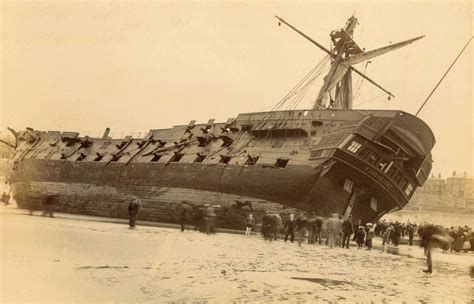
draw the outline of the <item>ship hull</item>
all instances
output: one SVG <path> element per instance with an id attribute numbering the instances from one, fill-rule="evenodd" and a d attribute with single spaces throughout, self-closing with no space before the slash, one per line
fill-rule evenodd
<path id="1" fill-rule="evenodd" d="M 218 226 L 228 228 L 241 228 L 248 213 L 253 212 L 258 220 L 268 211 L 287 215 L 298 210 L 313 211 L 322 216 L 328 216 L 334 212 L 342 214 L 347 206 L 349 195 L 331 178 L 331 170 L 322 176 L 323 168 L 306 165 L 282 168 L 249 166 L 188 164 L 172 163 L 167 165 L 151 164 L 110 164 L 106 166 L 94 163 L 78 163 L 55 160 L 40 160 L 30 159 L 22 162 L 10 175 L 9 179 L 18 207 L 34 210 L 41 210 L 46 199 L 51 196 L 57 196 L 53 209 L 60 212 L 122 218 L 128 217 L 127 208 L 130 196 L 135 196 L 143 200 L 139 219 L 160 222 L 178 223 L 183 201 L 192 206 L 201 206 L 205 203 L 220 207 L 216 209 Z M 373 218 L 363 218 L 367 221 Z"/>
<path id="2" fill-rule="evenodd" d="M 136 197 L 142 200 L 140 218 L 144 220 L 167 222 L 178 222 L 182 208 L 190 209 L 190 218 L 197 217 L 206 203 L 216 208 L 218 226 L 228 228 L 241 228 L 248 213 L 253 212 L 258 223 L 266 211 L 278 213 L 285 218 L 291 213 L 301 211 L 324 217 L 337 213 L 345 217 L 351 214 L 363 222 L 372 222 L 388 212 L 400 209 L 407 204 L 417 187 L 423 184 L 431 169 L 431 150 L 434 144 L 434 138 L 428 126 L 416 117 L 399 111 L 370 111 L 295 110 L 278 112 L 246 113 L 227 123 L 190 124 L 152 130 L 143 138 L 112 139 L 105 135 L 101 138 L 80 137 L 76 132 L 38 131 L 28 129 L 19 133 L 15 153 L 10 161 L 8 176 L 14 198 L 20 207 L 39 210 L 54 197 L 54 209 L 63 212 L 125 218 L 131 198 Z"/>

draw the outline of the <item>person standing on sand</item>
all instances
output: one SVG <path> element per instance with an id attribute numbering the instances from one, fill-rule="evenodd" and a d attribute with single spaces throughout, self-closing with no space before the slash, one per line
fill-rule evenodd
<path id="1" fill-rule="evenodd" d="M 186 201 L 182 201 L 183 206 L 182 207 L 180 211 L 180 217 L 179 219 L 181 228 L 181 232 L 184 232 L 185 224 L 186 226 L 187 216 L 187 203 Z"/>
<path id="2" fill-rule="evenodd" d="M 205 212 L 204 223 L 205 221 L 205 230 L 206 234 L 215 234 L 216 230 L 216 215 L 214 207 L 209 204 L 205 204 L 204 206 L 206 207 Z"/>
<path id="3" fill-rule="evenodd" d="M 391 225 L 387 227 L 384 231 L 382 236 L 383 240 L 382 246 L 383 244 L 383 247 L 386 243 L 388 245 L 390 240 L 391 232 L 392 234 L 392 229 L 393 229 Z"/>
<path id="4" fill-rule="evenodd" d="M 364 245 L 365 235 L 364 227 L 363 226 L 359 226 L 358 231 L 356 233 L 356 240 L 358 245 L 358 249 L 362 249 L 363 245 Z"/>
<path id="5" fill-rule="evenodd" d="M 245 236 L 249 236 L 251 235 L 251 231 L 255 224 L 255 220 L 252 213 L 249 213 L 249 214 L 246 220 L 246 229 Z"/>
<path id="6" fill-rule="evenodd" d="M 308 222 L 303 213 L 300 213 L 298 217 L 295 222 L 295 227 L 297 232 L 298 238 L 298 244 L 300 247 L 302 242 L 303 242 L 307 230 Z"/>
<path id="7" fill-rule="evenodd" d="M 337 214 L 333 214 L 331 218 L 329 218 L 326 224 L 327 230 L 327 243 L 330 248 L 334 248 L 335 243 L 337 234 L 339 232 L 338 229 L 339 220 Z"/>
<path id="8" fill-rule="evenodd" d="M 10 195 L 9 195 L 5 192 L 3 192 L 2 197 L 1 199 L 4 204 L 4 206 L 10 205 L 9 204 Z"/>
<path id="9" fill-rule="evenodd" d="M 358 227 L 362 225 L 362 220 L 360 219 L 358 219 L 356 225 L 355 223 L 354 227 Z M 354 232 L 353 241 L 356 241 L 357 239 L 357 235 L 356 237 L 357 232 L 355 228 L 354 230 L 355 230 Z"/>
<path id="10" fill-rule="evenodd" d="M 308 244 L 312 244 L 315 243 L 316 233 L 315 235 L 316 229 L 315 224 L 316 216 L 314 211 L 310 213 L 312 214 L 311 215 L 309 219 L 307 219 L 308 225 Z"/>
<path id="11" fill-rule="evenodd" d="M 415 230 L 415 229 L 414 225 L 410 223 L 408 226 L 407 230 L 408 234 L 409 242 L 409 246 L 412 246 L 413 245 L 413 241 Z"/>
<path id="12" fill-rule="evenodd" d="M 316 241 L 320 244 L 322 244 L 321 235 L 322 226 L 323 222 L 321 218 L 319 217 L 317 217 L 315 223 L 315 243 Z"/>
<path id="13" fill-rule="evenodd" d="M 342 247 L 349 248 L 350 238 L 352 234 L 354 231 L 352 219 L 352 215 L 348 215 L 350 216 L 344 221 L 342 225 L 343 227 L 343 236 Z"/>
<path id="14" fill-rule="evenodd" d="M 272 241 L 272 217 L 270 211 L 266 211 L 266 212 L 262 219 L 262 223 L 261 232 L 263 236 L 264 240 L 268 240 Z"/>
<path id="15" fill-rule="evenodd" d="M 371 250 L 372 248 L 372 241 L 375 236 L 375 229 L 372 224 L 368 223 L 367 225 L 368 229 L 366 237 L 366 242 L 367 250 Z"/>
<path id="16" fill-rule="evenodd" d="M 11 187 L 8 191 L 8 195 L 6 191 L 8 188 L 8 183 L 9 182 L 5 181 L 5 188 L 4 186 L 5 191 L 3 192 L 1 200 L 4 204 L 4 206 L 10 205 L 9 204 L 10 197 L 11 191 Z"/>
<path id="17" fill-rule="evenodd" d="M 271 240 L 277 240 L 278 238 L 279 233 L 283 226 L 281 217 L 279 214 L 275 213 L 271 215 Z"/>
<path id="18" fill-rule="evenodd" d="M 290 240 L 293 244 L 294 240 L 294 236 L 295 224 L 294 216 L 293 212 L 290 216 L 289 220 L 287 220 L 284 227 L 285 229 L 285 235 L 284 240 L 285 242 L 288 240 L 288 236 L 290 236 Z"/>
<path id="19" fill-rule="evenodd" d="M 399 223 L 397 222 L 395 225 L 394 232 L 393 230 L 392 237 L 392 242 L 394 246 L 398 246 L 400 241 L 401 235 L 401 227 Z"/>
<path id="20" fill-rule="evenodd" d="M 337 227 L 336 242 L 336 247 L 344 247 L 342 243 L 343 235 L 343 224 L 342 215 L 340 215 L 338 216 Z"/>
<path id="21" fill-rule="evenodd" d="M 128 207 L 129 219 L 129 227 L 130 229 L 134 229 L 138 212 L 141 204 L 140 200 L 137 198 L 133 198 L 129 203 Z"/>

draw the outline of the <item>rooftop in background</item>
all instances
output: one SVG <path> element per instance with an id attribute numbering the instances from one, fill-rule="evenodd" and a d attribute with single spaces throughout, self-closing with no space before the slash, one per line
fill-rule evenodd
<path id="1" fill-rule="evenodd" d="M 465 172 L 461 175 L 457 175 L 454 170 L 453 175 L 443 180 L 439 174 L 438 177 L 434 177 L 434 175 L 426 181 L 425 185 L 416 192 L 423 194 L 439 195 L 441 196 L 448 195 L 456 197 L 461 197 L 470 199 L 474 199 L 474 177 L 469 175 Z"/>

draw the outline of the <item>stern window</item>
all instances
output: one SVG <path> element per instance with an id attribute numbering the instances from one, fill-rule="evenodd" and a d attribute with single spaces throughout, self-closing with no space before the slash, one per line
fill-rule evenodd
<path id="1" fill-rule="evenodd" d="M 356 141 L 352 141 L 348 148 L 346 149 L 349 151 L 355 154 L 361 147 L 363 145 L 361 144 L 360 143 Z"/>
<path id="2" fill-rule="evenodd" d="M 370 200 L 370 207 L 373 211 L 377 212 L 377 204 L 378 204 L 377 200 L 373 197 L 371 197 Z"/>
<path id="3" fill-rule="evenodd" d="M 411 193 L 413 189 L 413 187 L 409 182 L 405 190 L 405 195 L 408 197 Z"/>
<path id="4" fill-rule="evenodd" d="M 375 152 L 371 152 L 368 159 L 368 162 L 374 165 L 377 163 L 380 157 L 380 155 L 379 154 Z"/>
<path id="5" fill-rule="evenodd" d="M 349 193 L 353 192 L 352 191 L 353 186 L 353 182 L 349 179 L 345 179 L 344 184 L 344 190 Z"/>
<path id="6" fill-rule="evenodd" d="M 400 172 L 398 172 L 395 177 L 394 180 L 395 183 L 398 184 L 399 184 L 403 177 L 403 174 Z"/>
<path id="7" fill-rule="evenodd" d="M 387 171 L 386 169 L 386 172 L 389 177 L 393 177 L 396 171 L 396 167 L 393 166 L 393 163 L 392 166 L 389 167 Z"/>
<path id="8" fill-rule="evenodd" d="M 365 159 L 366 159 L 369 153 L 370 153 L 370 149 L 369 149 L 366 147 L 364 147 L 359 153 L 360 158 Z"/>

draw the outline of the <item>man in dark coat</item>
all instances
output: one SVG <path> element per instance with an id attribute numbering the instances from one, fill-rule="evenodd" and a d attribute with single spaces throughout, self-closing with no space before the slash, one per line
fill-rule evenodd
<path id="1" fill-rule="evenodd" d="M 268 211 L 266 211 L 266 212 L 262 219 L 262 223 L 261 232 L 263 236 L 264 240 L 268 240 L 272 241 L 272 216 L 270 212 Z"/>
<path id="2" fill-rule="evenodd" d="M 400 242 L 401 234 L 401 225 L 397 222 L 396 222 L 394 231 L 392 235 L 392 242 L 394 246 L 398 246 Z"/>
<path id="3" fill-rule="evenodd" d="M 413 245 L 413 241 L 415 230 L 415 228 L 413 224 L 409 224 L 407 229 L 409 241 L 409 246 L 412 246 Z"/>
<path id="4" fill-rule="evenodd" d="M 343 249 L 344 247 L 349 248 L 350 237 L 354 231 L 352 219 L 352 215 L 348 215 L 350 216 L 343 222 L 343 240 L 342 245 Z"/>
<path id="5" fill-rule="evenodd" d="M 134 229 L 138 212 L 141 204 L 139 199 L 135 198 L 130 201 L 128 206 L 129 220 L 129 227 L 130 229 Z"/>
<path id="6" fill-rule="evenodd" d="M 281 217 L 280 215 L 275 213 L 276 214 L 272 214 L 271 219 L 271 240 L 277 240 L 278 238 L 278 236 L 283 226 Z"/>
<path id="7" fill-rule="evenodd" d="M 321 236 L 322 226 L 323 223 L 322 218 L 318 217 L 317 216 L 315 223 L 315 227 L 316 239 L 319 244 L 322 244 Z"/>
<path id="8" fill-rule="evenodd" d="M 314 212 L 312 212 L 310 217 L 308 220 L 308 244 L 312 244 L 315 243 L 316 235 L 316 229 L 315 224 L 316 216 Z"/>
<path id="9" fill-rule="evenodd" d="M 285 224 L 284 229 L 285 227 L 285 235 L 284 240 L 285 242 L 288 240 L 288 236 L 290 236 L 290 240 L 293 244 L 294 240 L 294 239 L 295 223 L 294 214 L 290 214 L 290 217 Z"/>
<path id="10" fill-rule="evenodd" d="M 182 204 L 180 212 L 179 220 L 181 228 L 181 231 L 184 232 L 185 227 L 187 220 L 188 214 L 187 216 L 188 210 L 187 202 L 186 201 L 182 201 Z"/>

